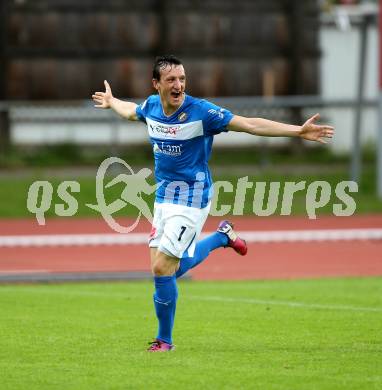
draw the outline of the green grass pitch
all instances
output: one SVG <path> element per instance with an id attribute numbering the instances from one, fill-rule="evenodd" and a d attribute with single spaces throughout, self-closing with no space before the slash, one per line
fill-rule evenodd
<path id="1" fill-rule="evenodd" d="M 7 389 L 283 389 L 382 389 L 382 278 L 350 278 L 287 281 L 219 282 L 181 282 L 174 336 L 176 352 L 152 354 L 145 352 L 146 344 L 154 334 L 156 326 L 151 298 L 152 284 L 148 282 L 35 285 L 0 285 L 0 389 Z"/>

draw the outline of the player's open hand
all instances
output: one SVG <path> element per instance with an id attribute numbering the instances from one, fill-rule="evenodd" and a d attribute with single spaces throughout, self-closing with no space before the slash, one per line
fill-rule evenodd
<path id="1" fill-rule="evenodd" d="M 334 133 L 334 129 L 332 126 L 324 125 L 316 125 L 314 122 L 319 118 L 319 114 L 317 113 L 306 121 L 301 128 L 300 133 L 301 138 L 312 141 L 316 141 L 322 143 L 327 143 L 326 139 L 332 138 Z"/>
<path id="2" fill-rule="evenodd" d="M 104 79 L 105 91 L 106 92 L 95 92 L 92 96 L 93 100 L 96 104 L 95 105 L 96 108 L 103 108 L 107 109 L 111 107 L 111 102 L 113 98 L 112 92 L 109 83 L 105 80 Z"/>

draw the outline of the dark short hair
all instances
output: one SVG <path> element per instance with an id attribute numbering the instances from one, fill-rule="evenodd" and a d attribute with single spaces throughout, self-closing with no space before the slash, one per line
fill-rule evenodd
<path id="1" fill-rule="evenodd" d="M 182 65 L 182 63 L 180 59 L 173 55 L 162 55 L 164 56 L 160 56 L 156 57 L 153 68 L 153 79 L 160 80 L 160 70 L 170 65 Z"/>

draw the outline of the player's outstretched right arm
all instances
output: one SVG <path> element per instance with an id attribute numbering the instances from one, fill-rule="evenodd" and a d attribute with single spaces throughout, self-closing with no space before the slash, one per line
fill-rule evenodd
<path id="1" fill-rule="evenodd" d="M 126 102 L 116 98 L 112 94 L 111 87 L 105 79 L 104 83 L 105 87 L 105 92 L 96 92 L 91 96 L 96 104 L 95 105 L 96 108 L 102 108 L 107 109 L 112 108 L 116 112 L 123 117 L 133 121 L 139 120 L 136 114 L 136 110 L 137 104 L 132 102 Z"/>

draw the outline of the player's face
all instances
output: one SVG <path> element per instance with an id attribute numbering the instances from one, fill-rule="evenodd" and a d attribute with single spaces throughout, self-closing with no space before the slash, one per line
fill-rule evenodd
<path id="1" fill-rule="evenodd" d="M 186 78 L 184 69 L 182 65 L 169 65 L 160 70 L 161 77 L 159 81 L 153 79 L 154 86 L 157 90 L 160 96 L 163 103 L 167 106 L 177 108 L 182 104 L 184 97 L 185 86 L 186 82 Z"/>

